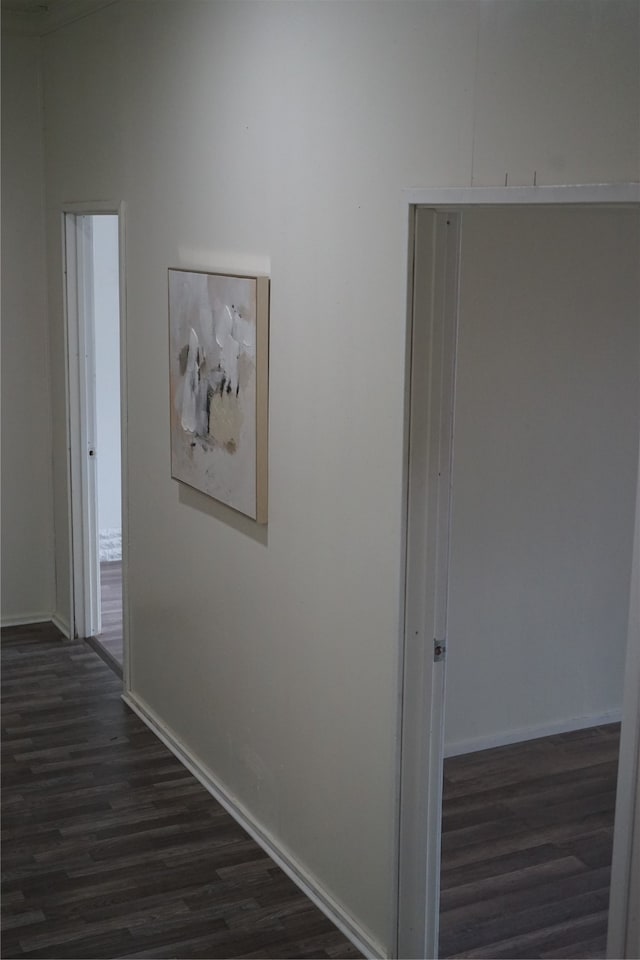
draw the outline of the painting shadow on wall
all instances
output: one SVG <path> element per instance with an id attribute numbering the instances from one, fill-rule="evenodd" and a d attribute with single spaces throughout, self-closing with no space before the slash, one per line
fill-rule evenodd
<path id="1" fill-rule="evenodd" d="M 203 493 L 183 483 L 177 483 L 179 504 L 198 511 L 202 514 L 224 523 L 238 532 L 247 536 L 263 546 L 268 546 L 268 526 L 257 524 L 250 518 Z"/>

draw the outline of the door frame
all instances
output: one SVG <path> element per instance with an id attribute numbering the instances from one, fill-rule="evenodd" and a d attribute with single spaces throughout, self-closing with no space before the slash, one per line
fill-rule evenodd
<path id="1" fill-rule="evenodd" d="M 611 891 L 607 945 L 607 958 L 638 956 L 640 947 L 640 454 L 639 456 L 633 559 L 632 566 L 630 607 L 623 701 L 623 724 L 621 733 L 619 773 L 617 786 L 611 881 Z"/>
<path id="2" fill-rule="evenodd" d="M 97 636 L 101 628 L 99 593 L 100 583 L 98 556 L 97 467 L 94 451 L 96 444 L 95 352 L 93 311 L 93 291 L 92 220 L 84 214 L 65 214 L 66 291 L 68 331 L 67 350 L 69 401 L 69 442 L 71 485 L 71 508 L 73 576 L 71 581 L 73 590 L 73 636 L 88 637 Z"/>
<path id="3" fill-rule="evenodd" d="M 434 642 L 445 644 L 448 591 L 448 546 L 451 517 L 451 467 L 458 307 L 459 247 L 463 210 L 482 206 L 597 205 L 636 206 L 640 203 L 640 183 L 526 187 L 413 188 L 402 192 L 402 216 L 407 228 L 406 262 L 407 296 L 403 511 L 401 594 L 404 599 L 400 630 L 399 707 L 399 752 L 397 768 L 397 938 L 395 955 L 404 958 L 437 958 L 439 910 L 439 873 L 441 830 L 444 698 L 444 660 L 434 661 Z M 626 891 L 622 887 L 611 891 L 611 916 L 626 923 Z M 616 821 L 617 834 L 630 835 L 632 825 L 625 807 L 619 805 Z M 424 230 L 419 223 L 418 209 L 431 210 L 431 221 Z M 622 723 L 633 727 L 638 720 L 625 709 Z M 443 213 L 450 221 L 449 238 L 443 237 Z M 629 758 L 621 753 L 621 769 Z"/>
<path id="4" fill-rule="evenodd" d="M 122 514 L 123 647 L 123 687 L 129 689 L 130 666 L 129 662 L 128 545 L 126 318 L 125 251 L 125 205 L 119 200 L 63 203 L 62 214 L 63 287 L 66 362 L 66 399 L 68 516 L 70 553 L 70 636 L 91 637 L 99 627 L 97 593 L 99 589 L 99 568 L 96 564 L 97 548 L 97 484 L 95 460 L 91 461 L 88 453 L 95 441 L 95 392 L 91 385 L 91 378 L 95 378 L 95 366 L 87 357 L 93 357 L 93 325 L 84 323 L 93 290 L 92 262 L 88 255 L 91 234 L 81 218 L 102 215 L 118 216 L 120 376 L 121 492 Z"/>

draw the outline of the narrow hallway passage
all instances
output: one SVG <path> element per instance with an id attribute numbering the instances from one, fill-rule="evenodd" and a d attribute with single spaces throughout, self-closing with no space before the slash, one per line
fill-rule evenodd
<path id="1" fill-rule="evenodd" d="M 66 641 L 50 623 L 2 630 L 3 766 L 3 956 L 41 958 L 269 958 L 358 958 L 358 952 L 121 701 L 121 680 L 83 641 Z"/>

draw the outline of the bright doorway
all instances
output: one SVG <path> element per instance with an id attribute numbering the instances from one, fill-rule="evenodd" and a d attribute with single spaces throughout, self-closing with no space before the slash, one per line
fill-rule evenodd
<path id="1" fill-rule="evenodd" d="M 65 212 L 66 294 L 67 319 L 71 542 L 72 546 L 73 635 L 87 639 L 100 655 L 122 676 L 124 659 L 123 574 L 123 508 L 122 459 L 123 389 L 121 337 L 122 293 L 121 222 L 118 212 L 102 211 Z"/>

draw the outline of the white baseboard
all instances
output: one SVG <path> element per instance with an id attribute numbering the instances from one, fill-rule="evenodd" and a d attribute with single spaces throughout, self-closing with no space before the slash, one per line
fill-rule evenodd
<path id="1" fill-rule="evenodd" d="M 53 619 L 51 613 L 32 613 L 30 614 L 23 614 L 6 616 L 2 616 L 0 622 L 0 626 L 4 627 L 19 626 L 49 622 Z"/>
<path id="2" fill-rule="evenodd" d="M 26 614 L 10 616 L 2 616 L 0 623 L 2 627 L 22 626 L 25 625 L 45 623 L 50 622 L 68 639 L 70 638 L 70 626 L 68 621 L 56 613 L 36 614 Z"/>
<path id="3" fill-rule="evenodd" d="M 444 757 L 452 757 L 539 738 L 621 721 L 622 717 L 622 710 L 620 708 L 598 714 L 569 718 L 544 724 L 533 725 L 528 727 L 518 728 L 501 733 L 466 739 L 449 743 L 445 742 Z"/>
<path id="4" fill-rule="evenodd" d="M 364 956 L 372 960 L 389 955 L 381 946 L 372 940 L 359 926 L 322 887 L 315 878 L 286 851 L 280 845 L 276 839 L 258 825 L 248 811 L 235 799 L 231 797 L 215 777 L 189 750 L 144 701 L 131 691 L 122 694 L 123 700 L 178 759 L 303 892 L 334 924 Z"/>
<path id="5" fill-rule="evenodd" d="M 70 639 L 71 635 L 70 625 L 68 621 L 56 613 L 51 614 L 51 621 L 62 634 L 68 639 Z"/>

